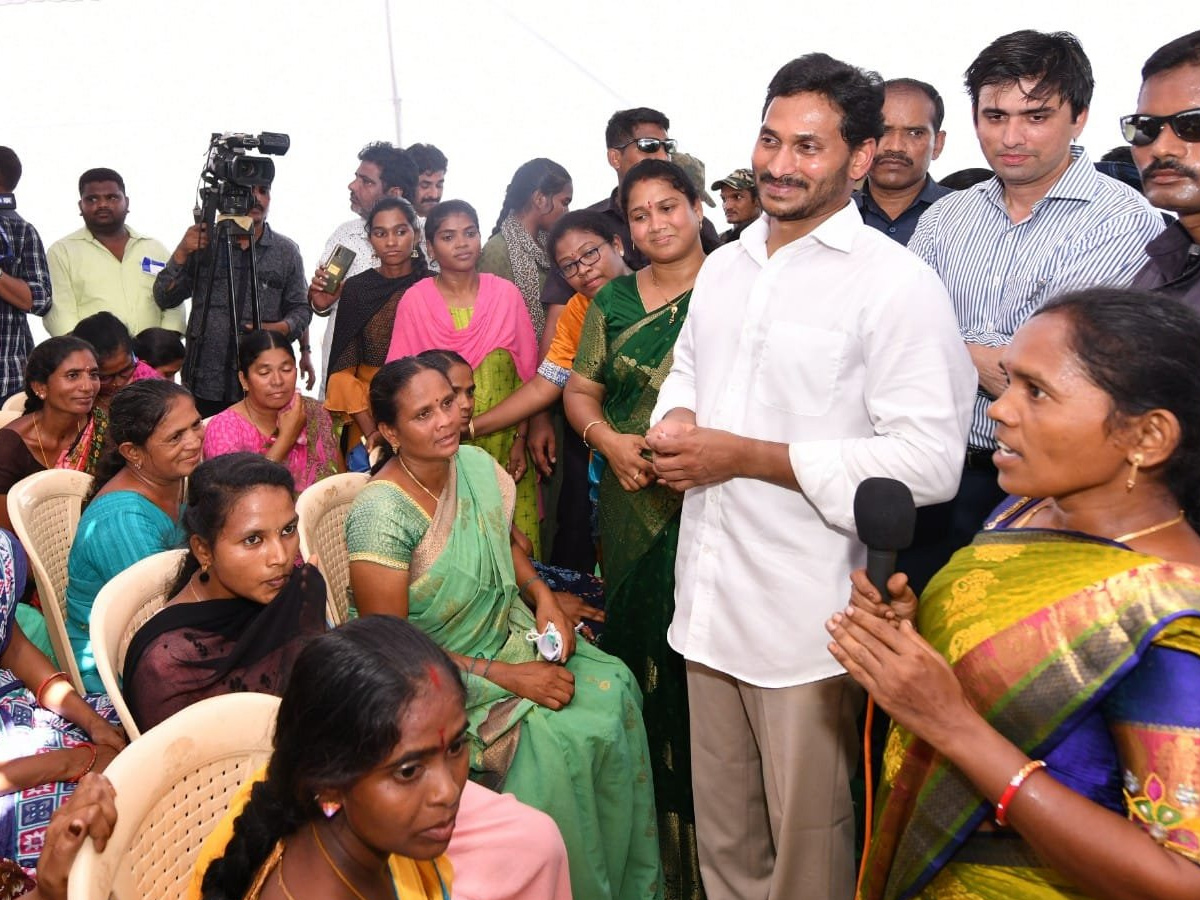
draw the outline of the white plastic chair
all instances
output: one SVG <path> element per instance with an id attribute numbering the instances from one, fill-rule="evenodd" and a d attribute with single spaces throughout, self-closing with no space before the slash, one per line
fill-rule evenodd
<path id="1" fill-rule="evenodd" d="M 83 691 L 81 676 L 66 630 L 66 596 L 68 555 L 80 520 L 82 502 L 92 483 L 92 476 L 75 470 L 52 469 L 30 475 L 13 485 L 7 496 L 7 509 L 15 532 L 28 555 L 42 605 L 50 641 L 60 664 L 70 677 L 76 689 Z"/>
<path id="2" fill-rule="evenodd" d="M 6 399 L 2 405 L 0 405 L 0 410 L 7 411 L 16 411 L 24 415 L 25 404 L 27 397 L 26 393 L 22 390 Z"/>
<path id="3" fill-rule="evenodd" d="M 123 696 L 120 680 L 128 647 L 134 635 L 166 602 L 171 585 L 188 551 L 180 549 L 161 552 L 141 560 L 111 579 L 97 594 L 90 620 L 90 634 L 97 671 L 126 732 L 132 740 L 141 734 Z"/>
<path id="4" fill-rule="evenodd" d="M 225 813 L 232 794 L 269 759 L 279 698 L 258 693 L 236 693 L 202 700 L 149 730 L 120 753 L 105 771 L 116 791 L 117 823 L 103 853 L 96 852 L 93 842 L 86 839 L 69 873 L 68 900 L 177 900 L 185 894 L 202 842 Z"/>
<path id="5" fill-rule="evenodd" d="M 345 525 L 351 505 L 357 495 L 370 479 L 365 473 L 342 473 L 325 478 L 315 483 L 302 492 L 297 501 L 301 554 L 306 560 L 314 553 L 318 554 L 319 568 L 327 584 L 327 616 L 333 625 L 343 624 L 349 617 L 349 569 L 348 550 L 345 535 Z"/>

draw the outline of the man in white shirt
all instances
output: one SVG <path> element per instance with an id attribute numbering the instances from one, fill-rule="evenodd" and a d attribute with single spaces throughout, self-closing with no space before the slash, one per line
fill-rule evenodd
<path id="1" fill-rule="evenodd" d="M 687 661 L 694 791 L 701 870 L 709 900 L 775 900 L 816 897 L 847 900 L 853 895 L 854 823 L 848 782 L 856 760 L 856 716 L 862 694 L 827 651 L 824 622 L 849 601 L 849 572 L 864 563 L 865 551 L 854 535 L 853 496 L 863 478 L 894 477 L 909 485 L 919 505 L 952 497 L 961 469 L 975 379 L 946 291 L 932 271 L 902 247 L 863 223 L 851 197 L 852 183 L 868 173 L 883 126 L 880 78 L 818 53 L 785 65 L 771 82 L 752 163 L 765 216 L 704 262 L 647 437 L 660 479 L 686 492 L 676 567 L 676 611 L 667 637 Z"/>
<path id="2" fill-rule="evenodd" d="M 348 186 L 351 208 L 357 217 L 342 224 L 330 235 L 321 253 L 319 265 L 323 266 L 339 244 L 356 253 L 345 279 L 378 265 L 365 229 L 365 218 L 377 201 L 386 195 L 410 199 L 416 196 L 418 175 L 416 166 L 403 151 L 386 142 L 374 142 L 365 146 L 358 155 L 359 163 L 353 179 Z M 336 301 L 328 310 L 316 314 L 329 316 L 322 341 L 322 358 L 319 396 L 323 399 L 329 374 L 330 354 L 336 319 L 337 305 Z M 309 298 L 311 302 L 314 285 L 310 283 Z"/>

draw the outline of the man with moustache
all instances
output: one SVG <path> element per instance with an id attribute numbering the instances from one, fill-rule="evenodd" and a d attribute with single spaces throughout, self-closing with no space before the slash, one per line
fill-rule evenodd
<path id="1" fill-rule="evenodd" d="M 429 213 L 442 199 L 448 162 L 447 157 L 434 145 L 426 143 L 415 143 L 406 148 L 405 153 L 416 166 L 418 177 L 413 203 L 414 208 L 423 221 Z"/>
<path id="2" fill-rule="evenodd" d="M 724 214 L 731 228 L 718 236 L 722 244 L 730 243 L 737 240 L 743 230 L 758 218 L 763 211 L 759 202 L 753 173 L 750 169 L 739 168 L 711 185 L 711 190 L 719 190 Z"/>
<path id="3" fill-rule="evenodd" d="M 1143 247 L 1163 229 L 1162 219 L 1134 189 L 1097 172 L 1084 150 L 1074 144 L 1086 124 L 1094 83 L 1089 60 L 1074 35 L 1021 30 L 996 39 L 970 64 L 965 77 L 980 147 L 996 177 L 941 198 L 921 218 L 908 247 L 936 271 L 949 291 L 962 338 L 977 369 L 978 386 L 959 492 L 942 512 L 937 533 L 922 526 L 918 545 L 908 550 L 905 561 L 913 588 L 918 589 L 960 548 L 970 542 L 987 515 L 1005 496 L 997 483 L 995 426 L 986 413 L 989 405 L 1005 388 L 1006 377 L 998 362 L 1020 325 L 1050 298 L 1066 291 L 1100 285 L 1127 286 L 1147 259 Z"/>
<path id="4" fill-rule="evenodd" d="M 92 168 L 79 177 L 79 208 L 84 227 L 54 243 L 47 253 L 54 298 L 53 306 L 42 321 L 52 337 L 69 333 L 80 320 L 100 311 L 112 312 L 134 335 L 150 327 L 166 328 L 181 333 L 184 329 L 183 309 L 162 310 L 155 304 L 152 291 L 155 278 L 165 265 L 169 252 L 159 241 L 135 231 L 126 224 L 129 202 L 122 177 L 110 168 Z"/>
<path id="5" fill-rule="evenodd" d="M 857 758 L 856 714 L 863 696 L 826 649 L 825 621 L 846 603 L 849 572 L 865 562 L 865 549 L 854 537 L 853 498 L 861 480 L 878 475 L 902 480 L 921 504 L 947 499 L 956 488 L 975 378 L 943 285 L 916 257 L 864 224 L 851 198 L 853 182 L 868 173 L 883 126 L 883 92 L 877 76 L 818 53 L 785 64 L 770 83 L 752 163 L 764 216 L 708 257 L 696 280 L 688 313 L 646 437 L 659 479 L 685 493 L 676 564 L 676 608 L 667 639 L 686 658 L 699 858 L 708 900 L 850 899 L 854 890 L 854 820 L 848 782 Z"/>
<path id="6" fill-rule="evenodd" d="M 406 152 L 384 141 L 368 143 L 358 154 L 359 164 L 348 187 L 350 206 L 356 217 L 341 224 L 327 239 L 320 257 L 320 265 L 324 265 L 339 244 L 354 252 L 356 256 L 345 274 L 346 279 L 378 264 L 366 233 L 365 218 L 377 201 L 386 195 L 410 199 L 418 195 L 418 167 Z M 328 317 L 322 342 L 322 369 L 319 387 L 319 397 L 324 398 L 338 305 L 336 301 L 327 309 L 316 314 Z M 308 287 L 309 296 L 318 287 L 311 281 Z"/>
<path id="7" fill-rule="evenodd" d="M 941 128 L 944 117 L 944 101 L 933 86 L 913 78 L 900 78 L 885 81 L 884 128 L 870 173 L 862 190 L 854 197 L 865 223 L 905 246 L 916 228 L 920 216 L 935 202 L 950 191 L 933 180 L 928 174 L 931 162 L 939 157 L 943 149 L 946 134 Z"/>
<path id="8" fill-rule="evenodd" d="M 270 187 L 254 186 L 250 213 L 252 233 L 234 237 L 232 251 L 232 292 L 237 322 L 230 322 L 229 296 L 231 284 L 223 253 L 209 283 L 209 255 L 217 250 L 205 223 L 190 226 L 154 282 L 154 301 L 164 310 L 176 309 L 190 296 L 193 302 L 186 333 L 188 351 L 182 371 L 184 383 L 193 393 L 198 411 L 206 418 L 219 413 L 244 396 L 237 378 L 237 359 L 231 348 L 231 326 L 239 336 L 253 329 L 251 269 L 251 253 L 255 260 L 261 328 L 285 334 L 290 342 L 298 339 L 312 317 L 306 294 L 302 259 L 296 243 L 271 229 L 266 221 L 270 204 Z"/>
<path id="9" fill-rule="evenodd" d="M 1174 213 L 1180 218 L 1146 246 L 1149 260 L 1136 276 L 1133 285 L 1179 298 L 1200 310 L 1200 30 L 1172 41 L 1155 51 L 1144 64 L 1136 114 L 1122 118 L 1123 135 L 1132 145 L 1133 158 L 1141 173 L 1144 194 L 1154 206 Z"/>

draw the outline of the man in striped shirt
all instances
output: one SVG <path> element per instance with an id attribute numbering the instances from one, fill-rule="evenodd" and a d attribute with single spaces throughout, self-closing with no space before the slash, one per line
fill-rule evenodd
<path id="1" fill-rule="evenodd" d="M 918 546 L 905 562 L 917 588 L 959 547 L 967 543 L 1002 497 L 991 456 L 997 444 L 986 409 L 1007 383 L 998 361 L 1017 328 L 1048 299 L 1067 290 L 1097 285 L 1127 285 L 1146 260 L 1144 246 L 1164 228 L 1161 218 L 1136 191 L 1095 171 L 1083 148 L 1073 145 L 1085 126 L 1094 83 L 1090 63 L 1074 35 L 1023 30 L 996 39 L 970 66 L 965 74 L 979 144 L 996 177 L 937 201 L 922 217 L 908 247 L 938 272 L 951 297 L 962 335 L 979 375 L 963 477 L 957 497 L 949 504 L 924 512 L 918 526 Z"/>

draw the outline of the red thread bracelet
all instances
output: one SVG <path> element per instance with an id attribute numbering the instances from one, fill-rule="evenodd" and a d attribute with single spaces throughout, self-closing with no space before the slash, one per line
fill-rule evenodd
<path id="1" fill-rule="evenodd" d="M 97 759 L 98 751 L 96 744 L 84 742 L 74 746 L 89 748 L 91 755 L 89 761 L 81 771 L 75 775 L 63 780 L 68 783 L 78 783 L 80 779 L 90 772 L 93 768 Z"/>
<path id="2" fill-rule="evenodd" d="M 44 706 L 42 699 L 42 695 L 47 686 L 55 680 L 60 678 L 69 679 L 68 673 L 62 671 L 58 671 L 45 678 L 40 685 L 35 693 L 35 700 L 39 706 Z"/>
<path id="3" fill-rule="evenodd" d="M 1008 807 L 1029 776 L 1035 771 L 1046 767 L 1045 760 L 1033 760 L 1028 763 L 1017 772 L 1010 781 L 995 806 L 995 821 L 998 826 L 1003 827 L 1007 826 L 1007 813 Z"/>

